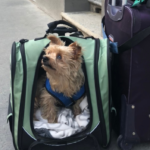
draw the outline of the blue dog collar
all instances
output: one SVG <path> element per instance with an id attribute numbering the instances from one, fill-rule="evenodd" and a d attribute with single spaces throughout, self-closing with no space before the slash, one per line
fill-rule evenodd
<path id="1" fill-rule="evenodd" d="M 53 96 L 62 103 L 65 107 L 69 107 L 70 106 L 83 96 L 85 92 L 85 89 L 84 84 L 79 91 L 75 94 L 74 94 L 72 98 L 67 97 L 62 94 L 64 93 L 59 93 L 52 90 L 51 87 L 50 83 L 48 78 L 47 77 L 45 84 L 46 90 Z"/>

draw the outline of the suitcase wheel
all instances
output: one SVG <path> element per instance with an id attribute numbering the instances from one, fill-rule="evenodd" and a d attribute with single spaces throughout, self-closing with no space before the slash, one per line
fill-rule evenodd
<path id="1" fill-rule="evenodd" d="M 129 143 L 128 143 L 124 140 L 122 135 L 120 135 L 117 140 L 117 145 L 118 143 L 119 148 L 121 148 L 121 150 L 131 150 L 133 146 L 133 144 Z"/>

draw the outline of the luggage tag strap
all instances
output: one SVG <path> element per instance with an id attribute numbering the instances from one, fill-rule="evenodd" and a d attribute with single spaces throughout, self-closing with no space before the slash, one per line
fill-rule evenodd
<path id="1" fill-rule="evenodd" d="M 135 7 L 140 4 L 144 2 L 146 0 L 135 0 L 132 6 L 130 7 Z"/>
<path id="2" fill-rule="evenodd" d="M 139 5 L 140 4 L 144 3 L 146 1 L 144 0 L 135 0 L 132 6 L 130 7 L 135 7 Z M 150 0 L 147 0 L 146 5 L 149 9 L 150 7 Z"/>

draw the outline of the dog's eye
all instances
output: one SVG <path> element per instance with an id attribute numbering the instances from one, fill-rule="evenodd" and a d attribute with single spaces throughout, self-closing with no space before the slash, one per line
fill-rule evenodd
<path id="1" fill-rule="evenodd" d="M 57 55 L 57 59 L 62 59 L 61 55 Z"/>

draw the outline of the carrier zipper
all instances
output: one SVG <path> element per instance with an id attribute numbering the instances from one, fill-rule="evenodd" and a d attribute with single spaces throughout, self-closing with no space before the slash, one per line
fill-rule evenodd
<path id="1" fill-rule="evenodd" d="M 14 42 L 12 46 L 11 55 L 11 80 L 12 94 L 12 102 L 13 108 L 12 112 L 13 110 L 12 121 L 12 132 L 13 140 L 13 144 L 15 148 L 15 150 L 17 150 L 17 149 L 14 138 L 14 122 L 15 118 L 14 105 L 14 96 L 13 91 L 14 81 L 16 66 L 16 43 Z"/>
<path id="2" fill-rule="evenodd" d="M 99 81 L 98 66 L 99 55 L 100 47 L 100 41 L 99 39 L 95 39 L 95 52 L 94 67 L 94 71 L 95 83 L 95 87 L 97 100 L 98 110 L 100 121 L 100 127 L 102 136 L 101 140 L 102 138 L 102 142 L 101 144 L 105 147 L 107 144 L 107 139 L 106 128 L 104 116 L 102 104 L 100 89 Z"/>
<path id="3" fill-rule="evenodd" d="M 18 146 L 21 150 L 22 149 L 21 146 L 21 138 L 22 140 L 21 136 L 22 137 L 21 133 L 22 133 L 23 120 L 24 116 L 24 110 L 25 100 L 26 86 L 26 60 L 25 53 L 24 44 L 25 43 L 21 44 L 20 48 L 20 52 L 22 57 L 23 69 L 23 79 L 22 92 L 20 105 L 19 116 L 18 132 Z"/>
<path id="4" fill-rule="evenodd" d="M 79 133 L 76 134 L 71 137 L 69 137 L 62 139 L 52 139 L 52 140 L 49 138 L 43 137 L 38 135 L 34 129 L 33 122 L 33 109 L 31 109 L 30 114 L 30 123 L 32 131 L 35 136 L 38 140 L 44 140 L 46 142 L 53 142 L 55 143 L 64 142 L 68 140 L 73 140 L 78 138 L 82 138 L 85 137 L 91 133 L 88 132 L 91 127 L 93 118 L 93 113 L 91 105 L 91 98 L 89 90 L 89 86 L 87 80 L 86 69 L 84 61 L 83 63 L 83 70 L 85 74 L 85 82 L 86 94 L 88 98 L 89 107 L 91 116 L 90 117 L 91 120 L 90 121 L 88 125 L 87 130 L 86 128 L 83 132 Z M 33 108 L 34 104 L 34 100 L 33 102 L 35 95 L 36 85 L 38 74 L 39 69 L 41 65 L 41 57 L 43 54 L 42 52 L 41 54 L 38 61 L 36 68 L 34 80 L 33 85 L 33 87 L 31 101 L 31 108 Z M 45 49 L 47 47 L 46 45 Z"/>

